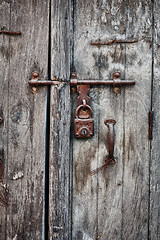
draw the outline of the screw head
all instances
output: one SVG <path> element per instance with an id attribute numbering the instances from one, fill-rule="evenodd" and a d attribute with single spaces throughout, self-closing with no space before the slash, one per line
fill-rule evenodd
<path id="1" fill-rule="evenodd" d="M 120 76 L 120 72 L 117 72 L 113 73 L 113 78 L 119 78 Z"/>
<path id="2" fill-rule="evenodd" d="M 33 71 L 32 76 L 34 79 L 38 78 L 39 74 L 38 72 L 34 72 Z"/>
<path id="3" fill-rule="evenodd" d="M 77 74 L 74 72 L 73 72 L 70 74 L 71 78 L 77 78 Z"/>

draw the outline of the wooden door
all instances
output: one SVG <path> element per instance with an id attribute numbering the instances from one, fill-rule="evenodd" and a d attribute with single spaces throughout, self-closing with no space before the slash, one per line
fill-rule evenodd
<path id="1" fill-rule="evenodd" d="M 56 76 L 64 81 L 69 81 L 69 69 L 77 74 L 77 79 L 107 79 L 113 79 L 113 72 L 121 72 L 121 79 L 135 80 L 135 86 L 129 87 L 122 87 L 119 94 L 113 93 L 113 88 L 103 86 L 91 87 L 90 93 L 91 107 L 93 111 L 94 127 L 94 136 L 88 139 L 75 139 L 73 127 L 78 94 L 75 93 L 75 89 L 71 89 L 71 98 L 69 98 L 69 84 L 52 87 L 51 94 L 53 101 L 52 105 L 51 142 L 51 152 L 50 191 L 50 212 L 49 216 L 50 232 L 50 239 L 64 239 L 85 240 L 99 239 L 103 240 L 114 239 L 159 239 L 159 192 L 158 188 L 159 180 L 158 168 L 159 164 L 158 135 L 159 131 L 158 84 L 159 63 L 158 36 L 159 27 L 158 13 L 159 5 L 158 1 L 96 1 L 73 0 L 75 1 L 54 2 L 52 15 L 53 19 L 52 64 L 52 77 Z M 108 130 L 103 121 L 111 118 L 116 121 L 115 130 L 115 148 L 114 155 L 116 159 L 116 163 L 107 167 L 105 174 L 101 171 L 91 177 L 90 172 L 103 165 L 108 152 Z M 149 123 L 148 116 L 150 111 L 154 111 L 153 130 L 153 140 L 149 140 Z M 95 46 L 91 45 L 92 42 L 107 42 L 107 45 Z M 68 124 L 71 120 L 71 130 L 69 135 Z"/>
<path id="2" fill-rule="evenodd" d="M 38 71 L 41 78 L 47 79 L 48 66 L 48 44 L 49 22 L 49 1 L 0 1 L 0 8 L 1 15 L 0 28 L 0 73 L 0 84 L 1 88 L 0 95 L 1 102 L 0 107 L 0 115 L 1 119 L 0 128 L 0 200 L 0 240 L 12 239 L 16 240 L 29 239 L 44 239 L 44 227 L 45 207 L 44 196 L 45 189 L 44 185 L 45 177 L 45 151 L 46 119 L 46 86 L 38 89 L 29 87 L 28 81 L 32 78 L 32 72 Z"/>
<path id="3" fill-rule="evenodd" d="M 90 92 L 91 104 L 95 121 L 95 135 L 91 139 L 81 140 L 72 138 L 73 146 L 73 206 L 72 218 L 73 224 L 73 239 L 100 239 L 104 240 L 109 239 L 148 239 L 148 218 L 149 174 L 150 142 L 148 138 L 148 116 L 151 106 L 152 53 L 152 13 L 146 9 L 152 9 L 150 0 L 142 3 L 115 1 L 76 1 L 75 5 L 74 22 L 74 48 L 73 59 L 78 78 L 83 79 L 113 79 L 113 72 L 121 72 L 121 79 L 131 79 L 136 81 L 135 87 L 124 87 L 119 94 L 114 94 L 112 87 L 93 87 Z M 104 176 L 102 171 L 93 176 L 89 175 L 91 171 L 103 165 L 108 152 L 107 128 L 103 122 L 108 119 L 113 119 L 116 121 L 115 128 L 115 152 L 116 164 L 108 166 Z M 97 47 L 92 45 L 91 42 L 108 42 L 108 44 Z M 126 40 L 131 43 L 125 43 Z"/>

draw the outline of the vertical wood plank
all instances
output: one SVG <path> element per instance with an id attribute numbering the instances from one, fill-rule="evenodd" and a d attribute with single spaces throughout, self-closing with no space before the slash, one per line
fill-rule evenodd
<path id="1" fill-rule="evenodd" d="M 72 228 L 73 230 L 72 239 L 121 239 L 121 221 L 122 215 L 121 211 L 122 199 L 122 174 L 123 168 L 122 164 L 123 142 L 123 123 L 124 91 L 122 90 L 120 95 L 114 95 L 112 87 L 93 87 L 90 92 L 91 102 L 91 106 L 93 110 L 93 117 L 95 121 L 95 137 L 85 140 L 73 139 L 73 224 Z M 117 46 L 117 55 L 115 54 L 115 45 L 105 46 L 99 48 L 91 46 L 91 42 L 104 41 L 111 41 L 123 34 L 123 26 L 124 22 L 122 14 L 118 15 L 122 25 L 118 32 L 115 30 L 116 18 L 112 16 L 123 6 L 117 1 L 91 1 L 79 1 L 75 1 L 74 38 L 74 65 L 79 79 L 113 79 L 113 72 L 120 71 L 123 77 L 125 58 L 124 54 L 120 62 L 119 61 L 120 50 Z M 103 165 L 108 153 L 108 130 L 104 123 L 104 120 L 112 118 L 116 120 L 116 140 L 115 155 L 118 159 L 116 165 L 108 167 L 104 178 L 103 171 L 94 176 L 90 176 L 90 171 Z M 73 109 L 75 113 L 75 106 Z"/>
<path id="2" fill-rule="evenodd" d="M 150 222 L 149 220 L 150 228 L 150 235 L 149 235 L 151 240 L 156 240 L 160 239 L 160 184 L 160 160 L 159 162 L 160 156 L 160 150 L 159 152 L 160 140 L 159 138 L 160 134 L 160 108 L 159 104 L 160 100 L 159 86 L 160 86 L 159 78 L 160 72 L 159 68 L 160 56 L 160 52 L 159 48 L 160 44 L 159 33 L 160 35 L 160 29 L 159 31 L 160 26 L 159 13 L 160 5 L 159 1 L 155 0 L 154 2 L 154 6 L 153 10 L 154 16 L 153 29 L 154 27 L 153 36 L 153 48 L 154 46 L 153 53 L 154 62 L 153 69 L 153 96 L 152 100 L 153 102 L 152 109 L 154 114 L 153 117 L 154 121 L 153 126 L 153 136 L 151 152 L 151 156 L 150 177 Z"/>
<path id="3" fill-rule="evenodd" d="M 28 82 L 31 77 L 33 71 L 38 71 L 41 78 L 47 78 L 48 44 L 48 1 L 43 2 L 37 1 L 18 1 L 7 1 L 1 3 L 1 7 L 5 7 L 6 10 L 1 13 L 7 16 L 1 27 L 5 26 L 7 30 L 21 32 L 21 36 L 5 36 L 1 35 L 0 38 L 5 39 L 5 45 L 1 44 L 1 57 L 4 67 L 3 71 L 2 84 L 6 84 L 5 89 L 1 98 L 4 99 L 1 110 L 5 117 L 4 118 L 3 128 L 7 135 L 3 135 L 3 142 L 7 142 L 7 149 L 4 149 L 5 182 L 8 186 L 9 194 L 8 193 L 9 202 L 9 206 L 7 207 L 6 214 L 0 216 L 3 228 L 5 225 L 5 236 L 3 232 L 0 239 L 42 239 L 43 219 L 44 172 L 45 162 L 45 130 L 46 100 L 46 88 L 35 89 L 32 94 Z M 6 83 L 3 82 L 6 78 Z"/>
<path id="4" fill-rule="evenodd" d="M 97 167 L 99 154 L 98 147 L 98 134 L 95 134 L 92 138 L 86 139 L 75 139 L 72 132 L 73 160 L 73 199 L 72 222 L 72 239 L 86 239 L 90 240 L 92 239 L 96 239 L 97 235 L 97 222 L 98 218 L 97 213 L 98 208 L 97 205 L 98 204 L 97 197 L 97 176 L 92 177 L 90 174 L 92 167 Z M 94 69 L 94 64 L 95 64 L 90 44 L 93 34 L 95 25 L 95 1 L 79 1 L 75 0 L 74 3 L 74 53 L 74 67 L 77 73 L 77 79 L 93 79 L 97 77 L 98 73 L 97 69 Z M 95 133 L 98 132 L 99 112 L 98 106 L 99 100 L 99 94 L 95 89 L 90 91 L 91 103 L 91 107 L 93 111 L 92 117 L 94 118 L 94 129 Z M 75 111 L 77 106 L 77 94 L 76 93 L 72 106 L 72 112 L 73 110 L 72 119 L 72 126 L 75 115 Z"/>
<path id="5" fill-rule="evenodd" d="M 71 228 L 70 227 L 71 221 L 70 210 L 70 156 L 69 152 L 70 148 L 70 86 L 67 82 L 70 76 L 70 41 L 71 11 L 71 5 L 70 0 L 66 1 L 63 0 L 59 1 L 52 1 L 52 11 L 51 16 L 52 22 L 51 26 L 52 38 L 51 40 L 52 44 L 52 54 L 51 65 L 52 77 L 56 77 L 61 79 L 66 82 L 56 87 L 51 87 L 51 110 L 50 147 L 49 176 L 49 239 L 54 239 L 59 240 L 66 239 L 70 239 Z"/>
<path id="6" fill-rule="evenodd" d="M 0 38 L 0 66 L 1 64 L 0 73 L 0 83 L 1 87 L 0 96 L 1 101 L 0 108 L 0 117 L 2 118 L 2 122 L 0 124 L 0 156 L 1 166 L 3 169 L 2 177 L 0 183 L 0 196 L 5 200 L 3 196 L 4 188 L 5 190 L 7 186 L 6 184 L 6 180 L 7 156 L 8 134 L 7 135 L 8 123 L 8 94 L 9 88 L 8 90 L 9 76 L 9 45 L 9 39 L 7 36 L 1 35 Z M 7 209 L 2 201 L 0 201 L 0 239 L 6 239 L 6 217 Z M 8 3 L 5 3 L 0 5 L 1 17 L 1 23 L 2 23 L 1 28 L 2 30 L 4 26 L 5 27 L 9 29 L 9 24 L 7 16 L 9 16 L 9 10 Z"/>
<path id="7" fill-rule="evenodd" d="M 122 229 L 122 239 L 126 239 L 131 240 L 136 239 L 148 239 L 148 222 L 149 190 L 149 169 L 150 147 L 150 143 L 148 139 L 148 112 L 150 111 L 151 101 L 151 90 L 152 68 L 152 5 L 151 1 L 134 2 L 136 1 L 126 4 L 126 39 L 136 39 L 139 41 L 134 44 L 128 44 L 126 47 L 126 62 L 125 79 L 133 79 L 137 82 L 134 88 L 126 88 L 125 93 L 124 126 L 125 124 L 124 139 L 123 178 L 123 182 Z"/>

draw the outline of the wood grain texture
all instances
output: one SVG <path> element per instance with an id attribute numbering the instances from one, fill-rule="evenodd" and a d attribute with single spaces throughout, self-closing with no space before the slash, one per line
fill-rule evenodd
<path id="1" fill-rule="evenodd" d="M 49 165 L 50 163 L 49 176 L 49 239 L 54 239 L 59 240 L 66 239 L 70 239 L 71 229 L 71 224 L 70 191 L 70 166 L 71 166 L 69 149 L 70 151 L 70 86 L 66 81 L 66 84 L 55 87 L 51 87 L 51 109 L 50 113 L 51 118 L 50 139 L 50 158 Z M 51 65 L 52 77 L 56 76 L 56 77 L 64 80 L 65 81 L 69 80 L 70 76 L 70 51 L 71 53 L 70 45 L 71 5 L 70 1 L 52 1 L 52 11 L 51 15 L 52 23 L 51 27 L 52 45 L 52 54 Z"/>
<path id="2" fill-rule="evenodd" d="M 8 185 L 8 191 L 9 205 L 6 210 L 1 207 L 0 222 L 1 223 L 0 238 L 5 240 L 14 239 L 20 240 L 23 239 L 42 239 L 43 217 L 44 174 L 45 160 L 45 126 L 46 104 L 46 88 L 40 88 L 32 95 L 31 89 L 28 85 L 28 81 L 31 77 L 33 71 L 38 71 L 41 78 L 47 78 L 48 42 L 48 1 L 43 2 L 37 1 L 17 1 L 1 1 L 0 5 L 2 18 L 1 27 L 11 31 L 21 31 L 21 36 L 10 36 L 0 35 L 1 51 L 0 59 L 2 66 L 1 84 L 4 90 L 1 94 L 1 113 L 4 119 L 2 126 L 1 124 L 2 136 L 1 153 L 3 153 L 3 161 L 5 169 L 4 183 Z"/>
<path id="3" fill-rule="evenodd" d="M 4 184 L 6 184 L 7 176 L 6 172 L 7 168 L 7 150 L 8 136 L 7 132 L 8 126 L 8 91 L 9 66 L 8 61 L 9 53 L 9 39 L 5 36 L 0 36 L 0 62 L 1 66 L 0 71 L 0 83 L 1 87 L 0 96 L 1 101 L 0 108 L 0 117 L 2 118 L 2 122 L 0 125 L 0 159 L 2 163 L 3 171 L 3 179 L 0 183 L 0 195 L 3 197 Z M 6 217 L 7 209 L 4 204 L 0 201 L 0 239 L 6 239 Z M 5 24 L 6 28 L 9 28 L 9 23 L 7 17 L 9 15 L 9 11 L 8 4 L 2 4 L 4 5 L 0 5 L 0 9 L 3 14 L 1 14 L 1 20 L 3 24 Z"/>
<path id="4" fill-rule="evenodd" d="M 128 3 L 127 6 L 126 36 L 127 38 L 138 39 L 138 42 L 134 44 L 126 46 L 126 60 L 125 79 L 136 79 L 136 84 L 134 88 L 129 88 L 125 90 L 125 97 L 124 126 L 125 126 L 124 133 L 124 147 L 123 170 L 123 200 L 122 209 L 123 213 L 122 218 L 122 239 L 148 239 L 148 218 L 149 214 L 148 210 L 149 202 L 149 169 L 150 147 L 150 142 L 148 139 L 148 115 L 151 105 L 151 90 L 152 68 L 152 8 L 151 1 L 141 1 L 141 3 L 135 2 Z"/>
<path id="5" fill-rule="evenodd" d="M 121 221 L 122 215 L 121 211 L 122 199 L 122 173 L 123 169 L 122 164 L 123 142 L 123 108 L 124 104 L 123 99 L 124 91 L 122 90 L 120 95 L 115 95 L 112 88 L 108 87 L 93 87 L 90 92 L 91 104 L 93 111 L 93 117 L 95 121 L 95 136 L 87 140 L 77 140 L 73 139 L 73 233 L 72 235 L 73 239 L 121 239 Z M 115 71 L 121 71 L 123 78 L 124 66 L 124 55 L 119 64 L 120 49 L 117 46 L 117 55 L 114 54 L 116 45 L 97 48 L 90 45 L 91 42 L 115 40 L 116 32 L 111 27 L 110 19 L 108 25 L 105 19 L 105 11 L 111 12 L 115 10 L 109 2 L 102 3 L 94 1 L 94 2 L 75 1 L 75 18 L 74 22 L 75 26 L 74 41 L 74 62 L 77 73 L 79 79 L 112 79 Z M 103 171 L 94 176 L 90 176 L 90 171 L 103 165 L 108 152 L 108 132 L 107 128 L 104 124 L 104 120 L 114 118 L 117 122 L 115 127 L 116 131 L 116 137 L 115 156 L 118 160 L 116 164 L 108 167 L 104 179 Z M 121 6 L 117 4 L 117 9 Z"/>
<path id="6" fill-rule="evenodd" d="M 82 1 L 76 0 L 74 4 L 74 66 L 79 79 L 101 79 L 106 78 L 111 79 L 113 72 L 120 71 L 123 79 L 132 79 L 136 81 L 136 87 L 127 87 L 117 96 L 113 94 L 112 89 L 100 88 L 93 88 L 90 93 L 95 123 L 95 135 L 92 139 L 86 140 L 73 140 L 73 228 L 72 239 L 112 239 L 148 239 L 148 216 L 149 194 L 149 166 L 150 144 L 148 140 L 148 113 L 151 103 L 152 46 L 151 47 L 152 33 L 152 6 L 150 1 L 143 1 L 139 3 L 133 1 L 129 3 L 117 1 L 91 1 Z M 90 170 L 102 165 L 107 154 L 107 129 L 104 123 L 104 119 L 112 118 L 117 121 L 115 128 L 116 132 L 115 155 L 118 159 L 115 165 L 107 168 L 105 180 L 101 173 L 92 177 L 89 174 Z M 124 39 L 139 40 L 134 44 L 128 44 L 108 46 L 97 48 L 89 45 L 91 42 L 104 41 L 110 41 L 116 39 Z M 75 104 L 73 104 L 73 113 L 75 110 Z"/>
<path id="7" fill-rule="evenodd" d="M 159 172 L 160 166 L 160 152 L 159 148 L 160 144 L 160 137 L 159 139 L 160 133 L 160 108 L 159 104 L 160 100 L 159 87 L 159 77 L 160 71 L 159 67 L 160 59 L 160 49 L 159 51 L 160 41 L 159 37 L 160 31 L 160 26 L 159 13 L 160 5 L 159 1 L 154 1 L 154 18 L 153 29 L 154 27 L 153 36 L 153 47 L 154 45 L 153 54 L 154 61 L 153 70 L 153 100 L 152 98 L 153 104 L 152 109 L 154 114 L 153 117 L 154 120 L 153 125 L 153 136 L 151 154 L 150 176 L 150 223 L 149 221 L 150 227 L 150 235 L 149 235 L 151 240 L 156 240 L 160 239 L 160 170 Z"/>

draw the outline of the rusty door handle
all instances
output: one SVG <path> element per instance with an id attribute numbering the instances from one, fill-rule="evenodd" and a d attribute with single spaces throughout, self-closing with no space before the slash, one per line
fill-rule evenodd
<path id="1" fill-rule="evenodd" d="M 107 166 L 111 165 L 115 163 L 114 150 L 114 126 L 116 123 L 116 121 L 112 119 L 109 119 L 104 121 L 105 125 L 107 125 L 107 126 L 109 130 L 108 137 L 109 153 L 106 157 L 105 162 L 102 166 L 90 172 L 91 175 L 94 175 L 95 174 L 102 169 L 104 169 L 104 175 L 107 167 Z"/>
<path id="2" fill-rule="evenodd" d="M 108 159 L 113 160 L 114 158 L 114 126 L 116 122 L 116 121 L 112 119 L 107 119 L 109 120 L 105 120 L 105 126 L 106 124 L 109 130 L 109 132 L 108 136 L 109 134 L 108 142 L 109 148 L 109 152 Z"/>

